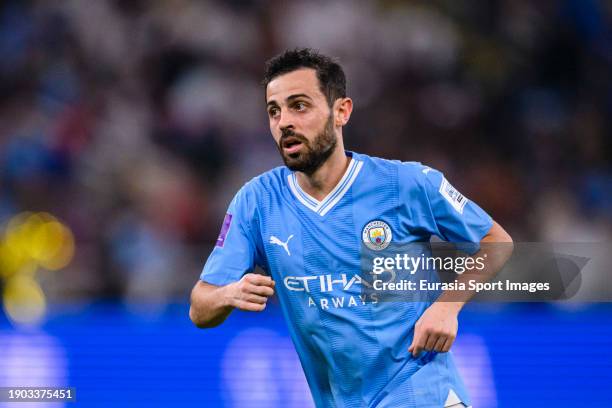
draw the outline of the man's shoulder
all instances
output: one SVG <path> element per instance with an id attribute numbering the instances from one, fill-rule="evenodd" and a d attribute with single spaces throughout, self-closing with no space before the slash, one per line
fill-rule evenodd
<path id="1" fill-rule="evenodd" d="M 376 172 L 387 172 L 391 171 L 396 172 L 399 178 L 403 181 L 411 180 L 418 181 L 431 171 L 436 171 L 436 170 L 417 161 L 404 161 L 393 159 L 389 159 L 361 154 L 354 153 L 354 158 L 368 163 L 371 171 Z"/>
<path id="2" fill-rule="evenodd" d="M 251 218 L 261 206 L 267 207 L 271 201 L 272 201 L 282 193 L 282 188 L 283 178 L 286 177 L 288 170 L 286 167 L 283 166 L 272 169 L 254 177 L 245 183 L 236 193 L 230 205 L 231 210 L 248 214 Z"/>
<path id="3" fill-rule="evenodd" d="M 259 196 L 262 194 L 269 194 L 280 190 L 284 184 L 289 171 L 286 166 L 279 166 L 254 177 L 243 185 L 239 193 L 249 195 Z"/>

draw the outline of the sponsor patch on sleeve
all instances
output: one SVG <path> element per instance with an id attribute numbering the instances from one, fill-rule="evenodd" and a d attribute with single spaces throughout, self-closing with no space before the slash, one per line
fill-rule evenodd
<path id="1" fill-rule="evenodd" d="M 468 200 L 465 196 L 464 196 L 457 190 L 443 177 L 440 187 L 439 191 L 442 196 L 453 206 L 456 211 L 462 214 L 464 207 Z"/>
<path id="2" fill-rule="evenodd" d="M 220 233 L 217 239 L 216 244 L 215 246 L 223 248 L 225 243 L 226 237 L 231 225 L 232 219 L 232 214 L 228 213 L 226 213 L 221 229 Z"/>

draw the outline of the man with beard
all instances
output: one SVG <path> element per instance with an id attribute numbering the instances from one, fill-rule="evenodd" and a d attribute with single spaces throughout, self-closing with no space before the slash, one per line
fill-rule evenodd
<path id="1" fill-rule="evenodd" d="M 264 80 L 270 129 L 285 165 L 260 175 L 243 186 L 231 202 L 215 246 L 192 293 L 190 317 L 198 327 L 213 327 L 221 324 L 235 308 L 247 311 L 263 311 L 269 297 L 276 292 L 317 407 L 467 407 L 469 399 L 449 351 L 457 333 L 459 311 L 472 294 L 450 295 L 445 292 L 434 302 L 380 302 L 375 293 L 361 291 L 366 283 L 360 262 L 365 250 L 384 250 L 391 243 L 427 242 L 434 235 L 448 241 L 470 243 L 478 247 L 481 242 L 512 242 L 508 234 L 479 207 L 455 190 L 440 172 L 416 162 L 405 163 L 376 158 L 344 150 L 343 127 L 349 120 L 353 105 L 345 90 L 345 77 L 341 66 L 330 58 L 306 48 L 285 52 L 267 62 Z M 491 260 L 490 275 L 500 268 L 510 254 L 508 250 Z M 259 265 L 268 275 L 252 274 Z"/>

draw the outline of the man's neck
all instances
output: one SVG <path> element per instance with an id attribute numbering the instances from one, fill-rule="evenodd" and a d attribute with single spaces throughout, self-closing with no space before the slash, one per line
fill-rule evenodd
<path id="1" fill-rule="evenodd" d="M 299 185 L 305 192 L 319 201 L 323 200 L 334 188 L 338 183 L 345 173 L 351 158 L 346 156 L 343 146 L 339 143 L 334 152 L 317 171 L 310 175 L 300 172 L 296 172 L 297 181 Z"/>

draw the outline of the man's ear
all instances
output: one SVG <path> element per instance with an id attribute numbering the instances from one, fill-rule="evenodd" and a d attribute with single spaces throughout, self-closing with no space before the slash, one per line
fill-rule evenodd
<path id="1" fill-rule="evenodd" d="M 346 97 L 344 98 L 340 98 L 335 101 L 334 106 L 334 117 L 335 115 L 334 121 L 336 126 L 343 126 L 347 124 L 351 115 L 353 107 L 353 103 L 351 98 Z"/>

